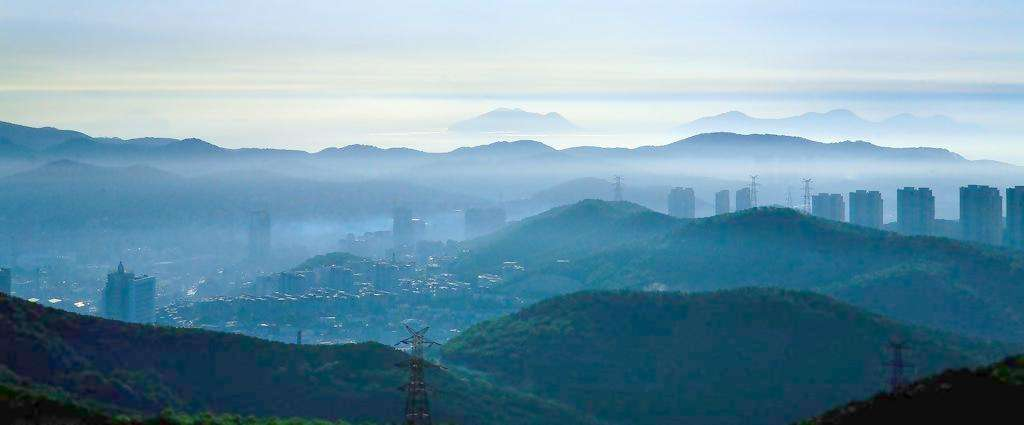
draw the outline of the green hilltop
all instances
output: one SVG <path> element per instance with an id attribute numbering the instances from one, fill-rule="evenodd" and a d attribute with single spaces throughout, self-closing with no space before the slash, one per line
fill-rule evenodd
<path id="1" fill-rule="evenodd" d="M 920 373 L 930 373 L 950 367 L 978 364 L 999 358 L 1011 350 L 1007 346 L 980 342 L 897 323 L 817 294 L 764 288 L 749 288 L 693 294 L 662 292 L 583 292 L 547 300 L 506 317 L 476 325 L 443 346 L 444 361 L 491 375 L 492 379 L 566 404 L 610 422 L 642 425 L 671 423 L 730 424 L 776 424 L 807 417 L 839 403 L 868 396 L 885 387 L 887 373 L 885 345 L 893 338 L 901 338 L 914 348 L 912 359 Z"/>
<path id="2" fill-rule="evenodd" d="M 897 320 L 978 337 L 1024 342 L 1024 267 L 1024 257 L 1019 252 L 933 237 L 912 237 L 812 217 L 785 208 L 762 208 L 691 221 L 676 220 L 653 212 L 634 209 L 624 214 L 615 203 L 589 200 L 536 217 L 524 226 L 511 228 L 474 248 L 465 260 L 465 264 L 492 265 L 508 259 L 526 261 L 526 274 L 507 281 L 504 290 L 536 299 L 580 289 L 657 288 L 694 291 L 760 286 L 817 291 Z M 619 226 L 631 221 L 643 223 L 642 230 L 616 237 Z M 500 246 L 530 247 L 521 251 L 540 253 L 536 256 L 504 254 Z M 555 263 L 550 252 L 571 252 L 567 262 Z M 548 236 L 532 229 L 552 229 Z"/>

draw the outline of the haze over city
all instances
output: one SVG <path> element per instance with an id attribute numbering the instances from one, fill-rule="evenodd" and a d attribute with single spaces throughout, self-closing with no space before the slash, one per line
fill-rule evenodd
<path id="1" fill-rule="evenodd" d="M 13 1 L 0 8 L 0 422 L 30 425 L 668 425 L 831 425 L 1016 423 L 1024 388 L 1024 7 L 1020 1 L 678 1 L 357 2 L 353 1 Z"/>

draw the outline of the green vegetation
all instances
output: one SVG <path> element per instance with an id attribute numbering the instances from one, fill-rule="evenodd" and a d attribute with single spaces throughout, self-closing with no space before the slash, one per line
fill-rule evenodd
<path id="1" fill-rule="evenodd" d="M 555 208 L 512 225 L 496 233 L 468 242 L 472 252 L 457 261 L 454 268 L 457 273 L 472 277 L 480 273 L 491 273 L 506 261 L 517 261 L 529 269 L 553 265 L 556 260 L 570 260 L 586 256 L 630 242 L 645 239 L 662 233 L 685 222 L 650 210 L 630 202 L 608 202 L 597 200 L 584 200 L 572 205 Z"/>
<path id="2" fill-rule="evenodd" d="M 112 414 L 110 409 L 86 405 L 69 399 L 58 391 L 51 391 L 0 384 L 0 415 L 5 420 L 15 424 L 110 425 L 350 425 L 350 422 L 302 419 L 298 418 L 264 418 L 235 415 L 220 415 L 208 413 L 190 414 L 166 411 L 156 416 L 146 418 L 122 412 Z M 372 425 L 368 421 L 357 425 Z"/>
<path id="3" fill-rule="evenodd" d="M 800 422 L 801 425 L 871 425 L 887 423 L 1017 423 L 1019 416 L 1019 403 L 1024 396 L 1024 357 L 1011 357 L 995 364 L 972 370 L 965 369 L 947 370 L 940 374 L 911 383 L 896 393 L 881 393 L 868 400 L 851 403 L 832 410 L 818 417 Z"/>
<path id="4" fill-rule="evenodd" d="M 887 371 L 885 346 L 892 337 L 904 338 L 914 349 L 909 358 L 923 374 L 949 367 L 983 363 L 1004 356 L 1010 348 L 902 325 L 813 293 L 761 288 L 751 288 L 696 294 L 648 292 L 584 292 L 543 301 L 516 314 L 475 326 L 443 346 L 444 360 L 489 374 L 496 380 L 566 403 L 610 422 L 640 424 L 688 423 L 713 424 L 775 424 L 806 417 L 838 403 L 867 396 L 884 387 Z"/>
<path id="5" fill-rule="evenodd" d="M 398 389 L 406 375 L 395 365 L 406 359 L 406 355 L 389 347 L 373 343 L 338 346 L 302 346 L 274 343 L 237 335 L 195 330 L 136 325 L 73 314 L 0 295 L 0 362 L 10 370 L 0 375 L 0 382 L 16 382 L 58 389 L 74 399 L 101 403 L 138 414 L 154 415 L 166 409 L 185 412 L 229 412 L 242 415 L 319 418 L 337 420 L 386 422 L 400 418 L 404 395 Z M 433 404 L 436 420 L 464 424 L 591 424 L 586 417 L 555 403 L 493 387 L 485 382 L 433 369 L 427 378 L 441 395 Z"/>
<path id="6" fill-rule="evenodd" d="M 1024 257 L 1019 252 L 979 246 L 943 238 L 906 236 L 810 217 L 789 209 L 763 208 L 688 222 L 652 219 L 654 212 L 645 217 L 647 238 L 636 233 L 634 240 L 622 240 L 617 244 L 593 244 L 592 233 L 615 233 L 607 223 L 579 216 L 601 217 L 617 212 L 618 205 L 596 201 L 589 201 L 563 208 L 559 214 L 540 215 L 530 223 L 531 228 L 556 229 L 569 227 L 572 221 L 584 222 L 587 229 L 575 229 L 543 238 L 524 229 L 513 228 L 496 241 L 476 249 L 469 262 L 481 265 L 507 258 L 495 253 L 507 246 L 531 246 L 533 252 L 544 253 L 575 247 L 573 260 L 567 263 L 534 267 L 526 275 L 506 285 L 509 291 L 520 291 L 523 296 L 538 298 L 582 288 L 603 289 L 659 287 L 687 291 L 711 290 L 753 286 L 763 286 L 817 291 L 897 320 L 977 337 L 1024 343 L 1024 284 Z"/>
<path id="7" fill-rule="evenodd" d="M 359 263 L 365 259 L 349 253 L 341 252 L 334 252 L 315 256 L 306 260 L 293 268 L 292 271 L 312 270 L 326 266 L 335 265 L 339 267 L 345 267 L 346 265 Z"/>

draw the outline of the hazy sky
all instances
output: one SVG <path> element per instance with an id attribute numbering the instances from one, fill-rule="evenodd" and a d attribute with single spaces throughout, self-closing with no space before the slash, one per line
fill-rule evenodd
<path id="1" fill-rule="evenodd" d="M 462 143 L 440 132 L 450 123 L 500 106 L 559 112 L 595 133 L 588 138 L 553 140 L 553 144 L 639 144 L 639 133 L 656 132 L 695 118 L 736 109 L 766 117 L 847 107 L 871 119 L 898 113 L 944 114 L 1011 134 L 1024 128 L 1024 1 L 973 1 L 894 2 L 852 1 L 653 2 L 549 1 L 488 2 L 244 1 L 0 1 L 0 13 L 0 120 L 79 129 L 95 135 L 200 137 L 224 146 L 276 146 L 311 150 L 350 143 L 400 144 L 437 151 Z M 970 156 L 1024 157 L 1013 136 L 991 141 L 939 141 Z"/>

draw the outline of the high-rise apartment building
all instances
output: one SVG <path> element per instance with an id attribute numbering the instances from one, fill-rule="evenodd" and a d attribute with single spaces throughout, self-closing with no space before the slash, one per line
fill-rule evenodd
<path id="1" fill-rule="evenodd" d="M 140 323 L 150 323 L 154 322 L 155 306 L 155 294 L 156 278 L 143 275 L 137 276 L 133 273 L 126 272 L 123 264 L 119 263 L 116 271 L 108 274 L 103 296 L 104 316 L 108 319 Z"/>
<path id="2" fill-rule="evenodd" d="M 414 249 L 416 231 L 411 209 L 404 207 L 395 207 L 393 210 L 393 217 L 392 234 L 394 242 L 394 249 L 397 251 L 410 250 Z"/>
<path id="3" fill-rule="evenodd" d="M 933 235 L 934 231 L 935 211 L 935 199 L 930 188 L 922 188 L 905 187 L 897 191 L 897 227 L 899 232 L 909 235 Z"/>
<path id="4" fill-rule="evenodd" d="M 862 226 L 874 228 L 881 228 L 883 224 L 883 200 L 880 192 L 876 191 L 857 190 L 849 193 L 849 219 L 850 223 Z"/>
<path id="5" fill-rule="evenodd" d="M 730 198 L 730 194 L 729 190 L 722 190 L 715 193 L 715 215 L 727 214 L 731 211 Z"/>
<path id="6" fill-rule="evenodd" d="M 1006 210 L 1005 233 L 1004 240 L 1008 246 L 1020 249 L 1024 249 L 1024 186 L 1016 186 L 1011 188 L 1006 188 Z"/>
<path id="7" fill-rule="evenodd" d="M 960 215 L 961 235 L 963 239 L 971 241 L 995 245 L 1002 244 L 1002 197 L 998 189 L 994 187 L 975 185 L 960 187 Z"/>
<path id="8" fill-rule="evenodd" d="M 695 197 L 694 190 L 690 188 L 675 187 L 670 192 L 668 196 L 668 212 L 670 216 L 681 218 L 695 218 Z"/>
<path id="9" fill-rule="evenodd" d="M 745 210 L 752 208 L 752 195 L 751 190 L 748 186 L 743 188 L 739 189 L 735 192 L 736 203 L 735 201 L 735 209 L 737 212 Z"/>
<path id="10" fill-rule="evenodd" d="M 820 193 L 812 197 L 812 215 L 822 218 L 837 221 L 845 221 L 845 203 L 841 194 L 836 194 Z"/>

